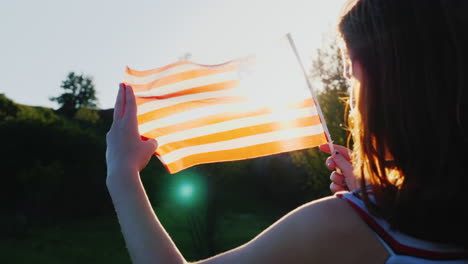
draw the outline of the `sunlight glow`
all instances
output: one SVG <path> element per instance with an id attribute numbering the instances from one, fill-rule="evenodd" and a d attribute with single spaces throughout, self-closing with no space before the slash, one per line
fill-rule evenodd
<path id="1" fill-rule="evenodd" d="M 268 107 L 281 116 L 286 105 L 292 103 L 312 97 L 303 73 L 292 49 L 285 35 L 284 36 L 258 52 L 255 55 L 244 60 L 239 71 L 241 83 L 239 91 L 240 95 L 248 98 L 250 103 L 258 107 Z"/>

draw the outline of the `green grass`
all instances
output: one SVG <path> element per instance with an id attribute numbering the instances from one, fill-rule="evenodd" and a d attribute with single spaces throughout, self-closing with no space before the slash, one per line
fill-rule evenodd
<path id="1" fill-rule="evenodd" d="M 75 222 L 64 224 L 59 226 L 39 229 L 31 231 L 25 238 L 17 239 L 1 240 L 0 243 L 2 263 L 35 263 L 39 264 L 44 263 L 52 264 L 65 263 L 130 263 L 130 260 L 125 248 L 123 239 L 120 232 L 116 219 L 110 218 L 99 219 Z"/>
<path id="2" fill-rule="evenodd" d="M 71 222 L 57 226 L 32 230 L 25 238 L 5 239 L 0 240 L 0 263 L 17 263 L 54 264 L 63 263 L 76 264 L 111 263 L 116 264 L 131 263 L 118 224 L 116 217 L 108 217 L 91 220 Z M 266 206 L 261 207 L 256 213 L 248 212 L 230 211 L 218 212 L 214 238 L 216 251 L 221 252 L 240 245 L 253 238 L 277 219 L 280 212 Z M 199 259 L 200 255 L 190 235 L 193 228 L 187 221 L 187 210 L 166 205 L 158 208 L 155 212 L 185 257 L 190 261 Z M 198 221 L 203 224 L 203 216 L 198 216 Z"/>

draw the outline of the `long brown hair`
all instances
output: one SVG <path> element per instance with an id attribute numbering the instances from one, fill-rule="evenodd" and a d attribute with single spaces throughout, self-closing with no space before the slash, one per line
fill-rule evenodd
<path id="1" fill-rule="evenodd" d="M 339 24 L 341 35 L 354 61 L 359 62 L 364 70 L 357 99 L 356 115 L 353 119 L 354 163 L 364 188 L 366 178 L 370 181 L 377 204 L 369 202 L 369 194 L 363 193 L 366 204 L 373 213 L 388 220 L 393 228 L 410 235 L 432 241 L 467 246 L 468 222 L 468 168 L 468 76 L 468 0 L 357 0 L 351 1 Z"/>

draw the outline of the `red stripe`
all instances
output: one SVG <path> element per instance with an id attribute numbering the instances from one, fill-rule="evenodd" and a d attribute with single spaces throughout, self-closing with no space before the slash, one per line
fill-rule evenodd
<path id="1" fill-rule="evenodd" d="M 405 255 L 434 260 L 450 260 L 463 259 L 468 258 L 468 252 L 440 252 L 430 251 L 408 246 L 404 245 L 399 242 L 394 238 L 386 231 L 365 211 L 360 207 L 345 197 L 345 199 L 351 206 L 371 228 L 393 249 L 396 254 Z M 343 198 L 343 194 L 337 194 L 338 197 Z"/>

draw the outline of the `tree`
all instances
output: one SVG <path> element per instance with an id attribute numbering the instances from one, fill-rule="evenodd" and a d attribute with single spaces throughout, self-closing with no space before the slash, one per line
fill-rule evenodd
<path id="1" fill-rule="evenodd" d="M 317 98 L 319 102 L 331 136 L 335 144 L 343 145 L 347 144 L 348 133 L 346 129 L 346 100 L 348 93 L 349 84 L 343 75 L 343 64 L 342 55 L 338 44 L 336 40 L 332 40 L 325 46 L 317 51 L 317 56 L 313 61 L 313 66 L 309 75 L 311 79 L 318 81 L 322 84 L 322 88 L 317 94 Z M 310 198 L 314 199 L 329 194 L 328 188 L 329 184 L 328 176 L 330 173 L 324 165 L 325 159 L 329 156 L 322 153 L 316 148 L 293 152 L 289 153 L 293 162 L 296 166 L 305 168 L 309 176 L 308 187 L 311 194 Z"/>
<path id="2" fill-rule="evenodd" d="M 97 101 L 95 88 L 91 77 L 85 76 L 82 74 L 75 74 L 74 72 L 70 72 L 67 76 L 67 79 L 63 81 L 61 86 L 65 91 L 64 93 L 57 97 L 50 98 L 51 101 L 55 101 L 61 105 L 59 111 L 68 116 L 73 117 L 79 109 L 84 108 L 95 108 L 97 105 Z"/>
<path id="3" fill-rule="evenodd" d="M 347 117 L 346 110 L 346 102 L 348 95 L 349 82 L 343 75 L 343 60 L 340 48 L 336 40 L 333 40 L 323 48 L 318 50 L 317 57 L 313 62 L 313 66 L 310 73 L 311 78 L 318 80 L 322 83 L 322 91 L 318 93 L 318 100 L 322 109 L 328 127 L 335 144 L 346 145 L 348 135 L 346 128 Z"/>

